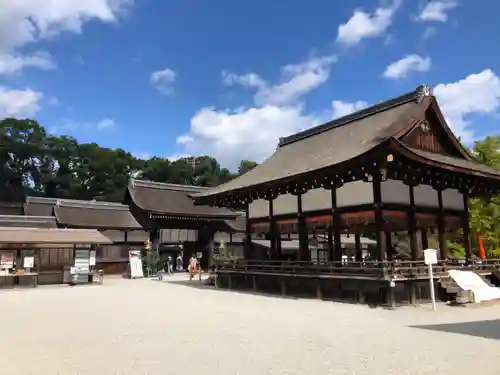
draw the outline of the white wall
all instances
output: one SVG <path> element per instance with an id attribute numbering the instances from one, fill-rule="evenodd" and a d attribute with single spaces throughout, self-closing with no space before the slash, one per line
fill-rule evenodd
<path id="1" fill-rule="evenodd" d="M 337 203 L 338 207 L 354 206 L 364 204 L 373 203 L 373 191 L 372 184 L 361 181 L 354 181 L 346 184 L 337 190 Z M 304 194 L 302 198 L 303 212 L 322 210 L 331 208 L 331 191 L 320 188 L 311 190 Z M 288 214 L 297 212 L 297 197 L 290 194 L 286 194 L 275 199 L 273 203 L 274 215 Z M 250 205 L 250 218 L 267 217 L 269 214 L 269 202 L 263 199 L 252 202 Z"/>
<path id="2" fill-rule="evenodd" d="M 387 180 L 382 183 L 382 202 L 386 203 L 405 204 L 409 204 L 409 187 L 400 181 L 394 180 Z M 419 185 L 414 188 L 415 204 L 418 206 L 438 208 L 438 193 L 431 186 L 423 185 Z M 443 200 L 443 207 L 447 209 L 454 209 L 459 210 L 463 209 L 462 195 L 456 189 L 447 189 L 442 192 Z"/>
<path id="3" fill-rule="evenodd" d="M 124 231 L 110 230 L 106 230 L 99 232 L 114 242 L 124 242 L 125 240 L 125 233 Z"/>
<path id="4" fill-rule="evenodd" d="M 149 240 L 149 234 L 147 231 L 141 230 L 135 230 L 133 231 L 129 231 L 127 234 L 127 242 L 140 242 L 144 243 L 145 241 Z"/>

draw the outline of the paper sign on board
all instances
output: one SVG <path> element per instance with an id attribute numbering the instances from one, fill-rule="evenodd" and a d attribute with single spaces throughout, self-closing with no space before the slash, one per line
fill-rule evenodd
<path id="1" fill-rule="evenodd" d="M 23 267 L 27 269 L 33 268 L 34 266 L 34 257 L 30 256 L 25 256 L 23 262 Z"/>
<path id="2" fill-rule="evenodd" d="M 424 251 L 424 260 L 426 265 L 433 265 L 438 263 L 437 254 L 437 250 L 433 249 L 427 249 L 425 250 Z"/>

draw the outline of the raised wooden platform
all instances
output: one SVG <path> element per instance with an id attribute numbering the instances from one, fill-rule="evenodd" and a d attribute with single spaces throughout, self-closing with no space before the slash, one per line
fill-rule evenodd
<path id="1" fill-rule="evenodd" d="M 238 260 L 218 263 L 214 271 L 217 287 L 233 289 L 249 289 L 285 295 L 314 296 L 324 299 L 346 300 L 360 303 L 367 302 L 386 305 L 392 307 L 403 304 L 413 304 L 430 299 L 428 267 L 421 261 L 367 262 L 331 262 L 321 263 L 293 261 L 272 261 Z M 448 270 L 455 269 L 474 271 L 484 277 L 491 275 L 492 271 L 500 267 L 500 259 L 484 261 L 475 261 L 468 265 L 463 261 L 443 261 L 433 267 L 434 277 L 437 284 L 437 297 L 445 301 L 451 298 L 445 288 L 440 288 L 441 280 L 449 279 Z"/>

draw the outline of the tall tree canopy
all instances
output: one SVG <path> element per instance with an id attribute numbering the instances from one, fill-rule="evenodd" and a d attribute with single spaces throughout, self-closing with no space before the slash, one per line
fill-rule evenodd
<path id="1" fill-rule="evenodd" d="M 233 174 L 226 168 L 222 168 L 214 157 L 206 156 L 183 158 L 172 161 L 165 158 L 155 157 L 145 160 L 135 157 L 130 153 L 122 149 L 113 149 L 101 147 L 95 143 L 79 143 L 73 137 L 48 135 L 44 127 L 33 120 L 9 118 L 0 121 L 0 200 L 21 200 L 25 193 L 49 197 L 63 197 L 75 199 L 95 199 L 119 201 L 123 198 L 124 189 L 130 176 L 142 179 L 180 184 L 190 184 L 200 186 L 214 186 L 228 181 L 254 167 L 257 163 L 245 160 L 241 162 L 238 173 Z"/>

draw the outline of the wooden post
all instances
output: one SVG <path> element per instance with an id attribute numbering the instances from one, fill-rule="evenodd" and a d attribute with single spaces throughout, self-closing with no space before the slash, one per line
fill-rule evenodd
<path id="1" fill-rule="evenodd" d="M 463 204 L 464 208 L 463 219 L 463 231 L 464 239 L 465 257 L 466 263 L 469 264 L 471 259 L 471 241 L 470 234 L 469 215 L 468 202 L 469 198 L 467 192 L 463 192 Z"/>
<path id="2" fill-rule="evenodd" d="M 357 262 L 361 262 L 363 260 L 362 257 L 362 250 L 361 241 L 361 237 L 359 233 L 355 233 L 355 245 L 356 253 L 355 258 Z"/>
<path id="3" fill-rule="evenodd" d="M 305 220 L 305 216 L 303 215 L 302 198 L 302 192 L 297 195 L 297 208 L 298 220 L 299 242 L 299 254 L 300 260 L 304 261 L 308 261 L 310 257 L 308 238 L 307 228 Z"/>
<path id="4" fill-rule="evenodd" d="M 337 188 L 335 187 L 330 188 L 331 196 L 332 222 L 333 231 L 334 251 L 334 259 L 337 263 L 342 261 L 342 248 L 340 228 L 340 217 L 337 211 L 338 206 L 337 199 Z"/>
<path id="5" fill-rule="evenodd" d="M 270 259 L 276 259 L 276 233 L 275 226 L 274 211 L 273 202 L 274 200 L 272 198 L 268 200 L 269 208 L 269 229 L 270 251 Z"/>
<path id="6" fill-rule="evenodd" d="M 427 228 L 422 228 L 420 229 L 421 231 L 422 244 L 423 250 L 430 248 L 429 247 L 428 238 Z"/>
<path id="7" fill-rule="evenodd" d="M 378 253 L 380 261 L 387 261 L 386 252 L 386 240 L 385 235 L 383 229 L 384 227 L 382 207 L 381 186 L 382 174 L 375 174 L 373 177 L 373 187 L 374 205 L 375 219 L 376 237 Z"/>
<path id="8" fill-rule="evenodd" d="M 416 217 L 415 201 L 414 192 L 414 186 L 409 184 L 409 194 L 410 206 L 407 215 L 408 233 L 410 245 L 411 255 L 412 262 L 418 260 L 418 246 L 416 232 L 417 228 Z"/>
<path id="9" fill-rule="evenodd" d="M 334 260 L 334 254 L 333 235 L 333 224 L 327 228 L 328 249 L 328 260 L 331 262 L 335 261 Z"/>
<path id="10" fill-rule="evenodd" d="M 249 214 L 249 203 L 246 204 L 245 215 L 246 220 L 245 231 L 245 239 L 244 254 L 244 258 L 248 260 L 252 258 L 252 249 L 251 228 L 251 224 Z"/>
<path id="11" fill-rule="evenodd" d="M 438 235 L 439 251 L 441 260 L 445 260 L 447 257 L 447 252 L 445 240 L 445 231 L 444 212 L 443 199 L 442 194 L 442 190 L 437 190 L 438 198 L 438 213 L 437 217 Z"/>
<path id="12" fill-rule="evenodd" d="M 392 243 L 391 232 L 389 231 L 385 231 L 384 233 L 385 235 L 387 247 L 387 257 L 388 261 L 393 261 L 394 251 L 394 249 Z"/>

